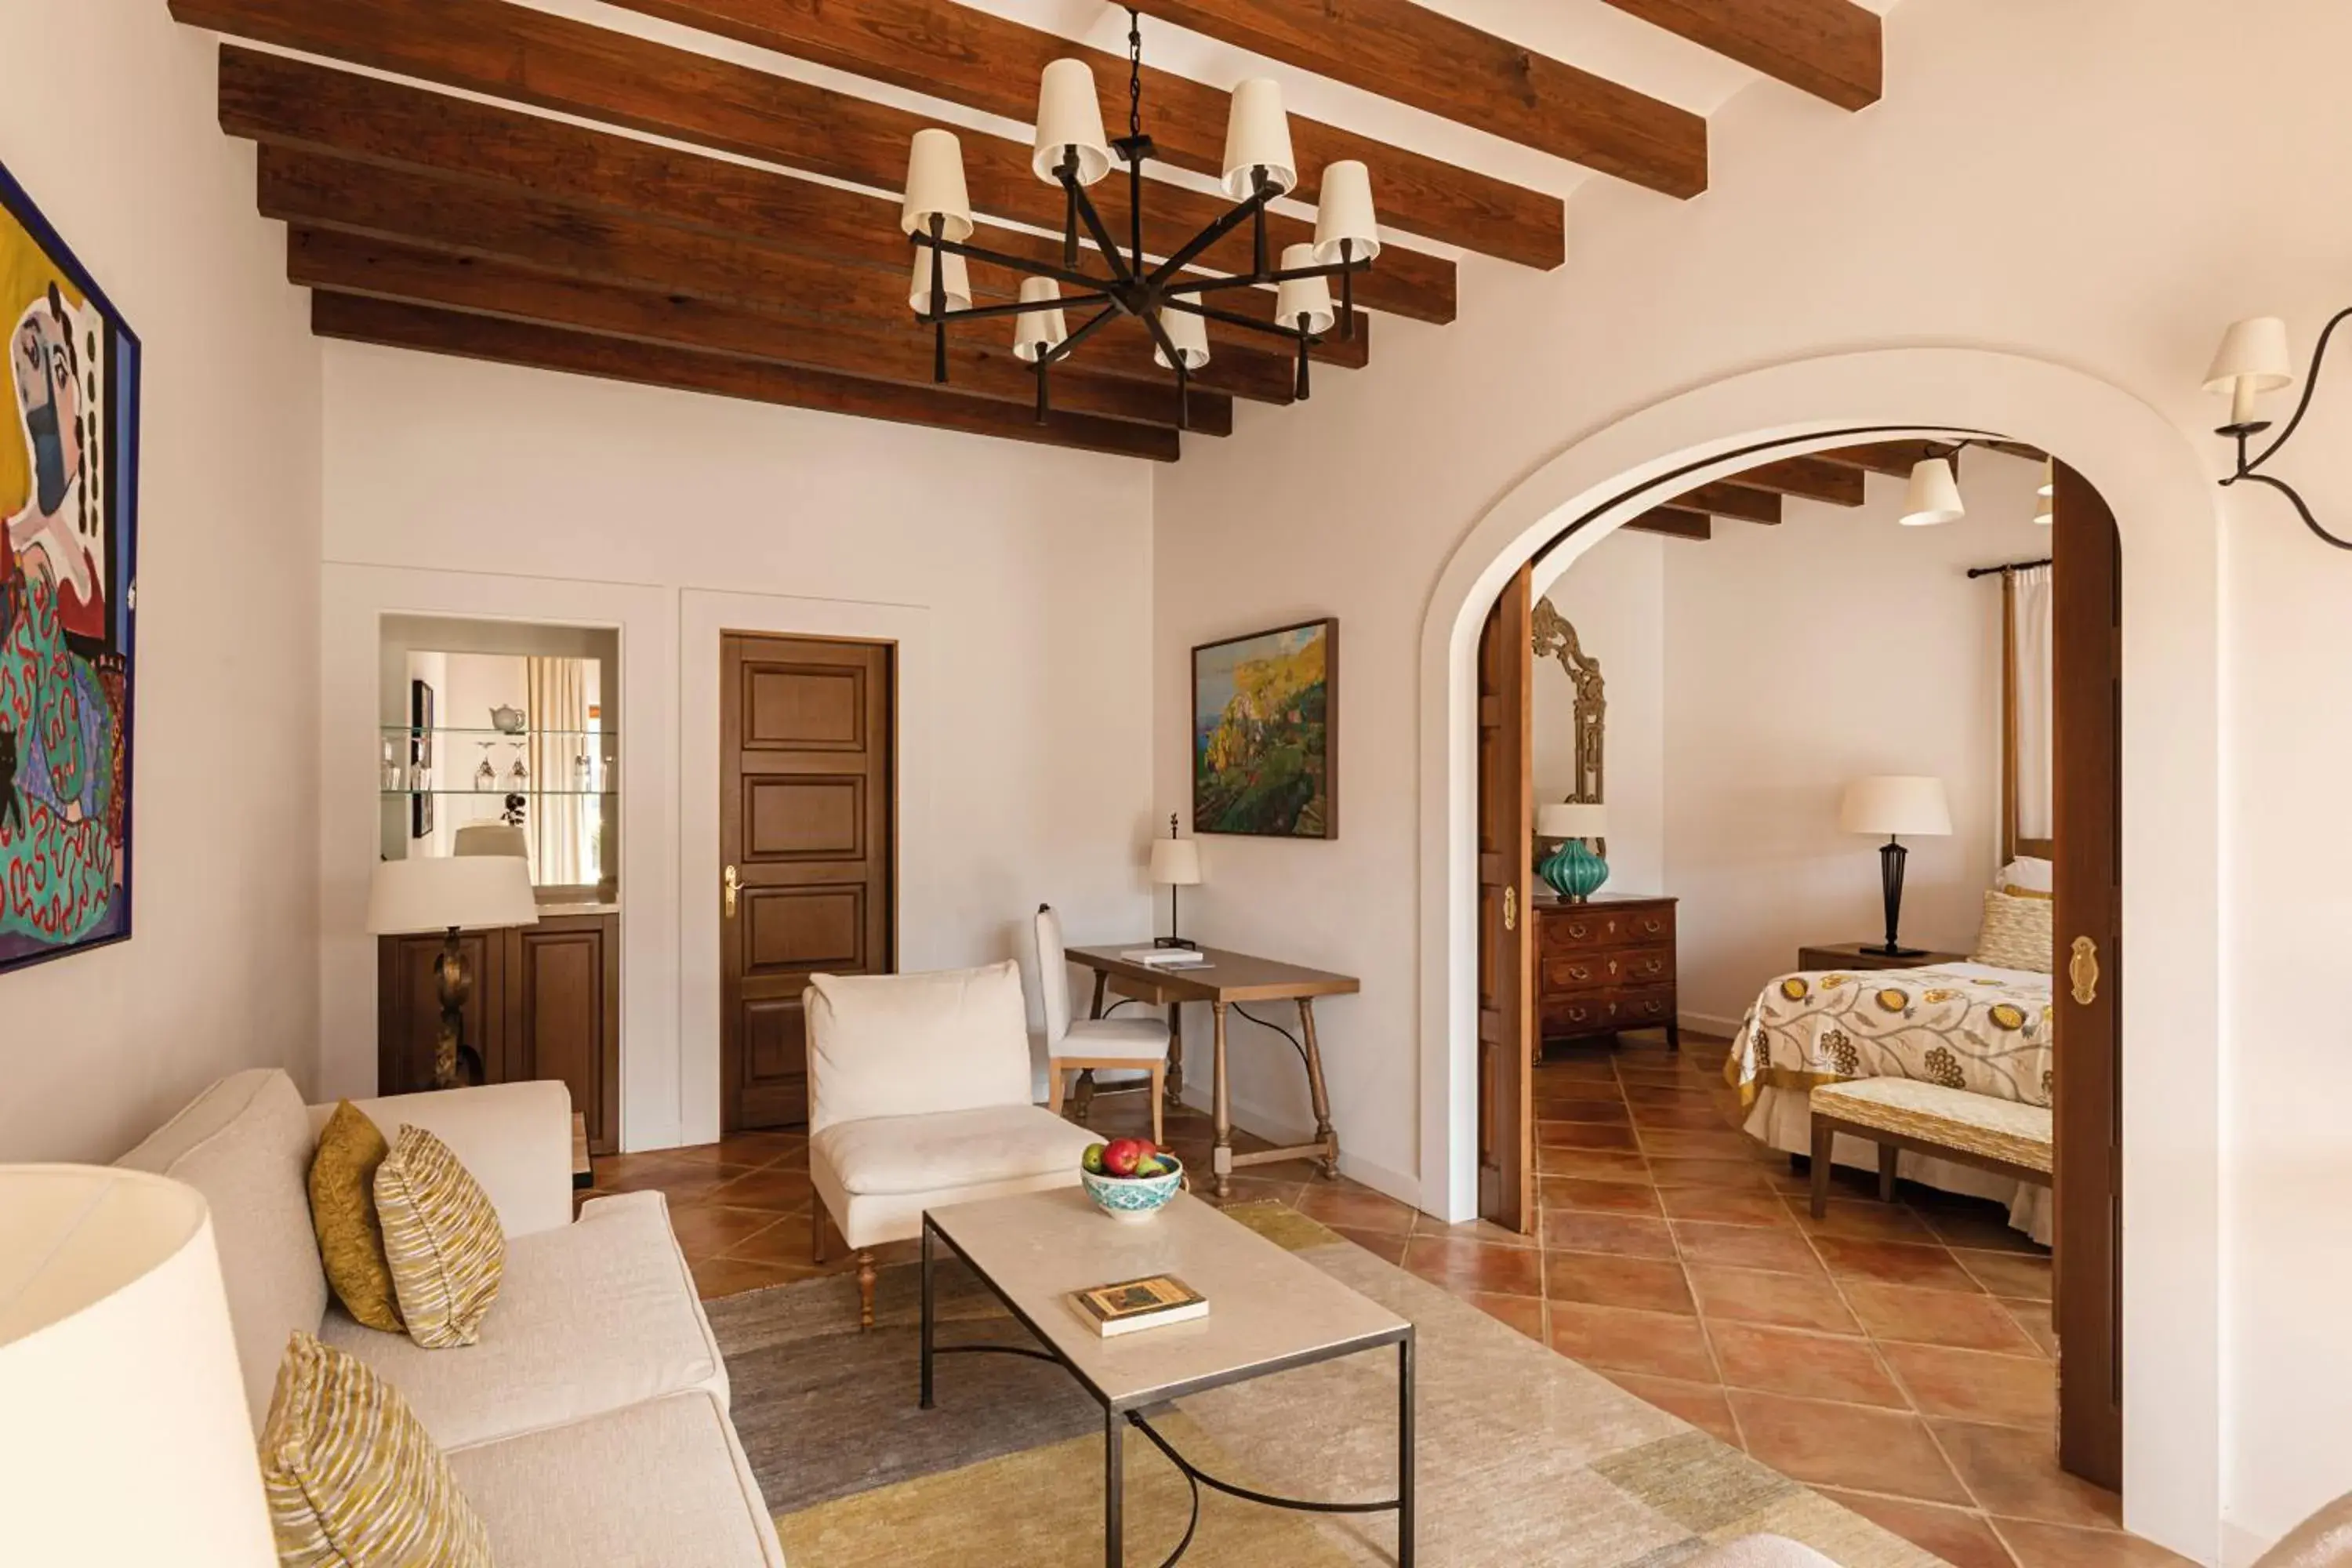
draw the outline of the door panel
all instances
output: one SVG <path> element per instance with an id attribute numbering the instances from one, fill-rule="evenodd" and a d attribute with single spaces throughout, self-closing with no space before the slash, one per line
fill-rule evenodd
<path id="1" fill-rule="evenodd" d="M 517 1079 L 562 1080 L 567 1085 L 574 1110 L 583 1113 L 592 1152 L 614 1152 L 618 1139 L 618 1005 L 617 923 L 612 916 L 557 917 L 512 931 L 508 994 L 511 1013 L 506 1049 L 510 1076 Z"/>
<path id="2" fill-rule="evenodd" d="M 802 1123 L 808 1115 L 807 1055 L 801 997 L 811 973 L 885 973 L 895 967 L 895 734 L 893 649 L 885 645 L 730 633 L 722 640 L 721 861 L 739 879 L 731 913 L 722 886 L 722 1125 L 729 1131 Z"/>
<path id="3" fill-rule="evenodd" d="M 2121 607 L 2119 542 L 2113 513 L 2085 479 L 2062 464 L 2057 467 L 2053 507 L 2055 981 L 2055 1326 L 2060 1341 L 2060 1458 L 2062 1468 L 2113 1489 L 2121 1487 Z"/>
<path id="4" fill-rule="evenodd" d="M 1532 668 L 1530 568 L 1523 566 L 1505 587 L 1482 632 L 1478 667 L 1478 1094 L 1479 1215 L 1494 1223 L 1525 1234 L 1535 1226 L 1530 1057 L 1534 1040 L 1532 946 L 1532 787 L 1530 747 Z"/>

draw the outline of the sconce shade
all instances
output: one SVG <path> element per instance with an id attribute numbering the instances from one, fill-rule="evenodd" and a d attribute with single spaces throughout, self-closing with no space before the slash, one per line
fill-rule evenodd
<path id="1" fill-rule="evenodd" d="M 2241 381 L 2252 380 L 2256 391 L 2265 392 L 2285 387 L 2294 379 L 2284 321 L 2277 317 L 2261 317 L 2236 321 L 2227 330 L 2206 375 L 2203 390 L 2215 394 L 2232 394 Z"/>
<path id="2" fill-rule="evenodd" d="M 1171 308 L 1160 311 L 1159 319 L 1171 342 L 1174 344 L 1187 370 L 1196 370 L 1209 362 L 1210 353 L 1204 318 L 1187 310 Z M 1172 368 L 1165 352 L 1155 340 L 1153 353 L 1154 363 L 1163 368 Z"/>
<path id="3" fill-rule="evenodd" d="M 944 309 L 950 311 L 969 309 L 971 304 L 971 292 L 965 258 L 951 252 L 940 252 L 945 297 Z M 933 252 L 930 247 L 916 246 L 909 296 L 910 307 L 919 317 L 930 314 L 930 289 Z"/>
<path id="4" fill-rule="evenodd" d="M 960 243 L 969 239 L 974 226 L 959 140 L 952 132 L 935 127 L 918 131 L 912 139 L 901 220 L 904 233 L 928 232 L 929 218 L 936 214 L 943 218 L 943 237 Z"/>
<path id="5" fill-rule="evenodd" d="M 1948 458 L 1936 458 L 1917 461 L 1912 470 L 1904 510 L 1899 519 L 1901 525 L 1913 527 L 1939 525 L 1958 520 L 1966 514 L 1951 463 Z"/>
<path id="6" fill-rule="evenodd" d="M 1089 67 L 1083 60 L 1065 58 L 1048 63 L 1042 73 L 1032 168 L 1040 181 L 1059 187 L 1058 170 L 1070 148 L 1076 147 L 1077 156 L 1076 182 L 1085 186 L 1099 182 L 1110 170 L 1111 155 L 1105 134 L 1097 87 Z"/>
<path id="7" fill-rule="evenodd" d="M 1067 336 L 1064 311 L 1057 310 L 1022 313 L 1014 317 L 1014 353 L 1021 361 L 1035 363 Z M 1019 299 L 1025 303 L 1059 299 L 1057 281 L 1050 278 L 1027 277 L 1021 282 Z"/>
<path id="8" fill-rule="evenodd" d="M 1936 776 L 1868 776 L 1850 783 L 1843 797 L 1840 817 L 1843 831 L 1873 835 L 1934 837 L 1948 836 L 1953 831 L 1944 784 Z"/>
<path id="9" fill-rule="evenodd" d="M 1336 320 L 1327 277 L 1315 277 L 1281 281 L 1277 286 L 1276 317 L 1286 327 L 1299 327 L 1301 316 L 1307 317 L 1305 331 L 1318 334 L 1329 329 Z M 1317 266 L 1313 246 L 1301 241 L 1284 247 L 1279 266 L 1283 271 Z"/>
<path id="10" fill-rule="evenodd" d="M 1152 840 L 1149 877 L 1156 886 L 1198 886 L 1202 880 L 1196 840 L 1166 838 Z"/>
<path id="11" fill-rule="evenodd" d="M 477 855 L 463 857 L 431 857 L 378 862 L 371 887 L 367 929 L 371 934 L 404 934 L 442 931 L 452 928 L 494 929 L 537 924 L 538 913 L 527 862 L 506 855 Z"/>
<path id="12" fill-rule="evenodd" d="M 1537 837 L 1558 839 L 1599 837 L 1606 833 L 1606 807 L 1601 803 L 1550 803 L 1538 805 L 1536 814 L 1535 834 Z"/>
<path id="13" fill-rule="evenodd" d="M 1255 170 L 1262 166 L 1277 191 L 1287 192 L 1297 184 L 1297 167 L 1279 84 L 1271 79 L 1244 79 L 1232 92 L 1223 164 L 1223 182 L 1229 198 L 1241 202 L 1254 193 Z"/>
<path id="14" fill-rule="evenodd" d="M 1355 260 L 1369 260 L 1378 257 L 1381 247 L 1367 164 L 1356 160 L 1343 160 L 1327 165 L 1322 174 L 1318 197 L 1315 251 L 1317 261 L 1327 266 L 1341 262 L 1341 240 L 1353 241 L 1349 250 Z"/>

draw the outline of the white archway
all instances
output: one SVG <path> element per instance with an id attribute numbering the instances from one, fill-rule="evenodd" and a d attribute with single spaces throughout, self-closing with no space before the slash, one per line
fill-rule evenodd
<path id="1" fill-rule="evenodd" d="M 2125 1132 L 2125 1214 L 2163 1219 L 2125 1227 L 2123 1268 L 2126 1525 L 2209 1564 L 2218 1559 L 2221 1500 L 2221 1086 L 2227 1046 L 2221 1020 L 2218 492 L 2183 434 L 2137 397 L 2076 370 L 2013 354 L 1958 348 L 1905 348 L 1838 354 L 1747 373 L 1666 399 L 1580 439 L 1516 485 L 1475 525 L 1446 563 L 1427 610 L 1422 638 L 1420 757 L 1421 1174 L 1423 1207 L 1454 1220 L 1475 1213 L 1475 652 L 1482 617 L 1508 576 L 1575 520 L 1590 518 L 1559 550 L 1572 558 L 1655 502 L 1654 485 L 1686 489 L 1753 465 L 1761 447 L 1785 457 L 1861 439 L 1993 431 L 2055 453 L 2084 474 L 2114 508 L 2122 539 L 2124 590 Z"/>

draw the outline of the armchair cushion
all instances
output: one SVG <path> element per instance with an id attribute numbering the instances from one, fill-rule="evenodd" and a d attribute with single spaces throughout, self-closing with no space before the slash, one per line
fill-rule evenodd
<path id="1" fill-rule="evenodd" d="M 922 973 L 854 977 L 814 975 L 805 1000 L 812 1086 L 811 1128 L 814 1134 L 835 1123 L 1032 1103 L 1033 1081 L 1025 1005 L 1017 963 L 1010 961 L 982 968 Z"/>
<path id="2" fill-rule="evenodd" d="M 918 1235 L 924 1208 L 1079 1184 L 1079 1159 L 1097 1135 L 1035 1105 L 1024 1103 L 920 1116 L 884 1117 L 835 1123 L 818 1131 L 809 1146 L 812 1181 L 849 1246 L 862 1248 Z"/>
<path id="3" fill-rule="evenodd" d="M 1165 1059 L 1171 1042 L 1171 1030 L 1164 1021 L 1148 1018 L 1104 1018 L 1074 1022 L 1051 1052 L 1054 1058 L 1132 1060 L 1143 1065 Z"/>

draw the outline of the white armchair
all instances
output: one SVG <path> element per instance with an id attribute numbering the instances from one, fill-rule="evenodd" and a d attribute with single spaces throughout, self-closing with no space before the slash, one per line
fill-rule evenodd
<path id="1" fill-rule="evenodd" d="M 1036 958 L 1041 978 L 1049 1075 L 1048 1110 L 1060 1114 L 1067 1074 L 1096 1069 L 1148 1071 L 1153 1141 L 1161 1142 L 1166 1065 L 1172 1033 L 1167 1021 L 1150 1018 L 1074 1018 L 1065 942 L 1059 918 L 1050 906 L 1041 904 L 1034 918 Z M 1083 1093 L 1077 1110 L 1082 1121 L 1088 1110 Z"/>
<path id="2" fill-rule="evenodd" d="M 984 968 L 900 975 L 814 977 L 804 994 L 811 1085 L 809 1165 L 819 1201 L 813 1208 L 812 1257 L 824 1261 L 827 1215 L 857 1255 L 862 1328 L 873 1325 L 874 1247 L 919 1236 L 925 1208 L 1078 1184 L 1080 1158 L 1092 1135 L 1034 1103 L 1026 1016 L 1018 965 L 1011 961 Z"/>

